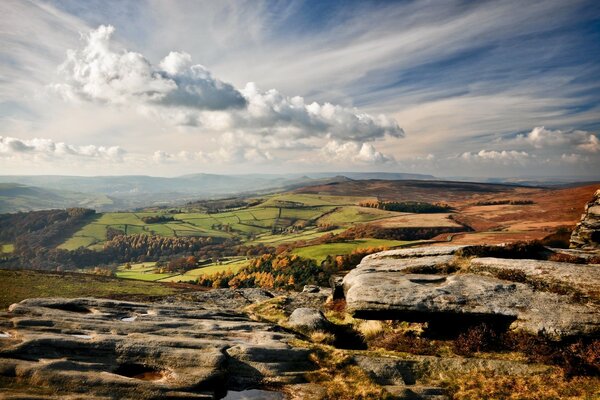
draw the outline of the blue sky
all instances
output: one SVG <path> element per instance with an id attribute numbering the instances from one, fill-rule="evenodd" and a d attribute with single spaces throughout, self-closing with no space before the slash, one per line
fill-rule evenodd
<path id="1" fill-rule="evenodd" d="M 442 176 L 574 176 L 600 178 L 600 3 L 596 1 L 213 1 L 8 1 L 0 2 L 0 167 L 2 174 L 130 174 L 173 175 L 196 172 L 236 173 L 356 170 L 421 172 Z"/>

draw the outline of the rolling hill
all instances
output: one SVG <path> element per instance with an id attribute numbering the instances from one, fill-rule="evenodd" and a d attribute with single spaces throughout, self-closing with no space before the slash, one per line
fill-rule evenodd
<path id="1" fill-rule="evenodd" d="M 103 208 L 114 204 L 112 199 L 105 195 L 56 190 L 32 186 L 28 186 L 16 183 L 0 183 L 0 213 L 9 213 L 23 211 L 30 211 L 55 208 L 82 207 L 89 208 Z"/>

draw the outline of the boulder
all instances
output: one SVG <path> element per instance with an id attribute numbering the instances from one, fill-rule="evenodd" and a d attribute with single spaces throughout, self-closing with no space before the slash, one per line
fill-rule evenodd
<path id="1" fill-rule="evenodd" d="M 538 262 L 534 260 L 507 260 L 487 258 L 476 259 L 470 262 L 466 259 L 456 260 L 453 254 L 458 248 L 434 248 L 398 250 L 391 252 L 384 252 L 365 257 L 358 267 L 345 276 L 343 283 L 348 311 L 358 318 L 369 319 L 391 319 L 424 322 L 429 322 L 431 326 L 449 330 L 484 322 L 501 329 L 517 329 L 533 334 L 543 334 L 555 339 L 577 336 L 596 336 L 600 333 L 599 306 L 597 291 L 600 284 L 600 276 L 596 267 L 565 263 Z M 461 270 L 455 273 L 446 273 L 455 270 L 449 266 L 461 263 Z M 516 274 L 517 279 L 511 279 L 514 270 L 523 272 Z M 503 274 L 489 273 L 503 269 Z M 522 278 L 529 276 L 530 280 Z"/>
<path id="2" fill-rule="evenodd" d="M 600 251 L 600 189 L 595 192 L 593 199 L 590 202 L 586 204 L 581 220 L 576 226 L 572 234 L 569 247 L 577 249 L 595 250 Z"/>
<path id="3" fill-rule="evenodd" d="M 0 314 L 0 331 L 5 331 L 0 338 L 0 384 L 9 381 L 15 396 L 33 398 L 38 394 L 52 393 L 62 398 L 81 396 L 94 399 L 107 398 L 185 398 L 204 399 L 221 398 L 229 390 L 239 390 L 302 383 L 304 374 L 313 368 L 308 350 L 293 347 L 288 343 L 295 337 L 268 323 L 253 321 L 241 313 L 192 305 L 149 304 L 87 298 L 69 299 L 53 298 L 49 299 L 29 299 L 12 305 L 7 313 Z"/>
<path id="4" fill-rule="evenodd" d="M 290 327 L 304 331 L 328 330 L 331 326 L 331 324 L 320 310 L 313 308 L 296 308 L 289 317 L 288 324 Z"/>

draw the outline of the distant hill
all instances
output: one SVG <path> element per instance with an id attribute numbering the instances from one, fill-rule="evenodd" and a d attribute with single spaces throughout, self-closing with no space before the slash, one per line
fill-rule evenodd
<path id="1" fill-rule="evenodd" d="M 335 176 L 339 176 L 349 178 L 353 180 L 365 180 L 369 179 L 388 180 L 435 180 L 439 179 L 432 175 L 409 173 L 397 173 L 375 172 L 338 172 L 334 173 L 311 173 L 307 175 L 313 178 L 326 178 Z"/>
<path id="2" fill-rule="evenodd" d="M 466 182 L 443 181 L 433 180 L 429 181 L 421 180 L 392 180 L 372 179 L 370 180 L 353 180 L 341 182 L 334 182 L 323 185 L 308 186 L 297 189 L 296 193 L 322 194 L 344 196 L 368 196 L 377 197 L 382 200 L 440 202 L 446 202 L 465 199 L 476 194 L 488 194 L 509 192 L 520 187 L 516 185 Z"/>
<path id="3" fill-rule="evenodd" d="M 102 208 L 113 204 L 113 202 L 108 196 L 47 189 L 33 186 L 28 186 L 16 183 L 0 183 L 0 213 L 5 213 L 23 211 L 31 211 L 54 208 L 80 207 L 93 208 Z"/>
<path id="4" fill-rule="evenodd" d="M 21 185 L 21 189 L 13 188 L 13 192 L 6 192 L 1 212 L 10 212 L 22 210 L 34 210 L 46 208 L 59 208 L 87 201 L 86 206 L 103 211 L 162 205 L 245 194 L 258 194 L 290 190 L 307 186 L 377 177 L 381 179 L 405 179 L 409 177 L 416 179 L 429 179 L 434 177 L 424 175 L 393 173 L 349 173 L 339 174 L 335 173 L 295 174 L 280 175 L 275 174 L 222 175 L 201 173 L 174 177 L 130 176 L 98 176 L 92 177 L 70 176 L 0 176 L 0 182 L 12 185 Z M 22 191 L 18 196 L 14 190 Z"/>

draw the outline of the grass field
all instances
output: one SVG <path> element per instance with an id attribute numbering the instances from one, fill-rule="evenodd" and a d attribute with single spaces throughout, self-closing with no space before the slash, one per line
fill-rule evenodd
<path id="1" fill-rule="evenodd" d="M 14 250 L 14 245 L 12 244 L 0 244 L 0 253 L 12 253 Z"/>
<path id="2" fill-rule="evenodd" d="M 209 236 L 225 238 L 236 237 L 248 244 L 264 244 L 274 246 L 297 241 L 314 239 L 326 234 L 317 229 L 317 225 L 332 225 L 338 228 L 327 233 L 337 234 L 357 223 L 373 223 L 388 227 L 405 226 L 457 226 L 454 222 L 448 219 L 446 214 L 413 214 L 401 213 L 357 206 L 358 202 L 370 198 L 355 196 L 339 196 L 316 194 L 284 193 L 266 197 L 263 202 L 252 207 L 217 213 L 193 212 L 184 212 L 173 214 L 158 211 L 136 212 L 118 212 L 101 214 L 63 243 L 60 248 L 72 250 L 82 247 L 93 249 L 101 249 L 105 240 L 108 227 L 121 230 L 127 234 L 143 234 L 167 236 Z M 148 280 L 161 278 L 154 276 L 143 270 L 119 271 L 119 276 Z M 162 215 L 172 217 L 172 221 L 150 224 L 143 223 L 142 217 Z M 292 225 L 303 226 L 299 229 L 289 229 Z"/>
<path id="3" fill-rule="evenodd" d="M 117 270 L 116 275 L 118 278 L 133 279 L 148 281 L 155 281 L 170 277 L 177 274 L 161 273 L 157 273 L 153 272 L 156 268 L 156 262 L 146 262 L 144 263 L 138 263 L 130 264 L 132 269 L 126 269 L 124 265 L 119 266 Z"/>
<path id="4" fill-rule="evenodd" d="M 292 253 L 305 258 L 310 258 L 320 262 L 326 259 L 330 255 L 334 256 L 339 255 L 343 255 L 351 253 L 354 249 L 373 247 L 384 247 L 391 248 L 416 243 L 412 241 L 382 240 L 384 239 L 359 239 L 357 240 L 340 243 L 332 243 L 308 246 L 297 248 L 292 251 Z"/>
<path id="5" fill-rule="evenodd" d="M 338 207 L 352 207 L 351 211 L 329 218 L 341 224 L 346 224 L 356 215 L 361 215 L 354 205 L 363 198 L 357 197 L 292 194 L 271 195 L 261 204 L 249 208 L 217 213 L 187 212 L 176 214 L 167 214 L 175 220 L 153 224 L 147 224 L 141 219 L 146 216 L 167 215 L 160 212 L 118 212 L 101 214 L 58 247 L 71 250 L 81 247 L 99 249 L 105 241 L 108 227 L 121 230 L 127 234 L 147 234 L 167 236 L 187 236 L 240 237 L 258 243 L 280 243 L 296 240 L 293 236 L 303 239 L 318 237 L 322 234 L 311 228 L 294 235 L 272 235 L 272 228 L 284 229 L 296 223 L 315 223 L 320 217 L 328 215 Z M 370 220 L 382 217 L 380 210 L 369 210 L 361 220 Z"/>
<path id="6" fill-rule="evenodd" d="M 184 274 L 172 276 L 161 280 L 161 282 L 186 282 L 191 280 L 195 280 L 198 276 L 205 275 L 210 275 L 222 272 L 230 271 L 234 273 L 239 271 L 242 268 L 248 265 L 248 260 L 244 257 L 234 257 L 217 264 L 218 263 L 209 264 L 199 268 L 188 271 Z"/>
<path id="7" fill-rule="evenodd" d="M 97 276 L 88 274 L 68 273 L 55 273 L 20 270 L 0 270 L 0 309 L 4 310 L 11 304 L 27 298 L 42 297 L 97 297 L 142 300 L 151 298 L 155 296 L 166 296 L 182 291 L 181 289 L 164 284 Z"/>

